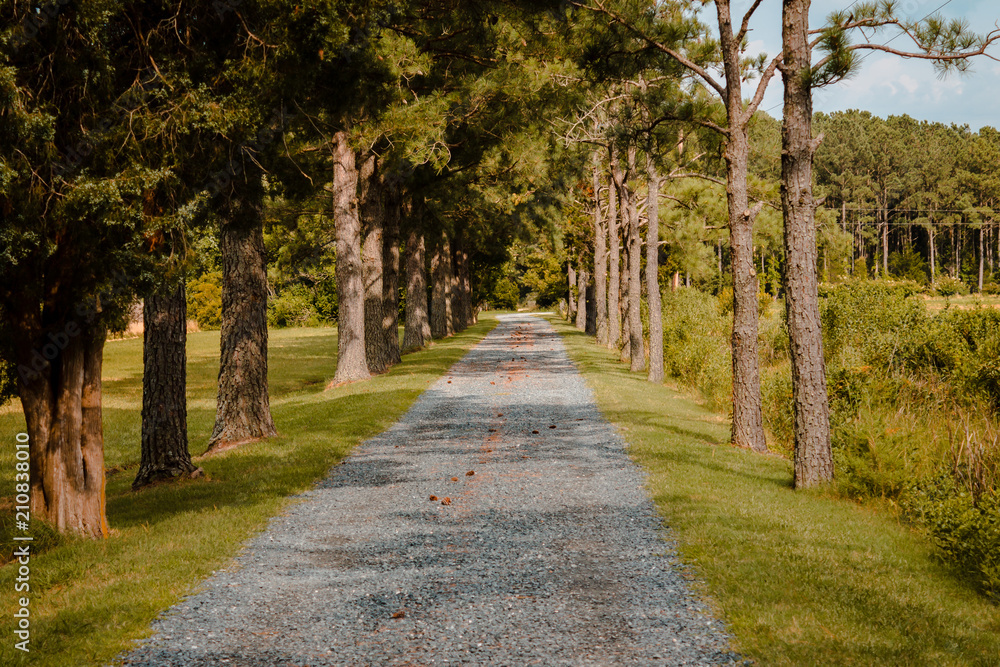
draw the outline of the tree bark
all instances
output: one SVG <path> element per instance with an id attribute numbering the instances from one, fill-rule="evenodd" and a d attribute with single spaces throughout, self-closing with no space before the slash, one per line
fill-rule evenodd
<path id="1" fill-rule="evenodd" d="M 628 241 L 629 265 L 629 321 L 630 369 L 636 373 L 645 369 L 645 359 L 642 322 L 641 317 L 641 293 L 642 285 L 641 262 L 642 245 L 637 196 L 635 192 L 630 192 L 628 199 L 629 234 Z M 628 170 L 630 175 L 635 172 L 635 163 L 636 151 L 635 147 L 630 147 L 628 157 Z"/>
<path id="2" fill-rule="evenodd" d="M 649 358 L 648 381 L 659 384 L 664 381 L 662 309 L 658 267 L 659 247 L 659 231 L 658 227 L 659 215 L 658 201 L 660 178 L 651 157 L 649 157 L 647 167 L 648 187 L 647 210 L 648 221 L 646 250 L 647 254 L 646 275 L 649 318 Z"/>
<path id="3" fill-rule="evenodd" d="M 567 317 L 570 322 L 576 322 L 576 317 L 577 299 L 576 295 L 577 289 L 577 274 L 572 262 L 567 262 L 568 293 L 567 310 Z"/>
<path id="4" fill-rule="evenodd" d="M 784 220 L 786 306 L 790 343 L 793 389 L 795 445 L 794 464 L 794 488 L 810 487 L 833 479 L 833 469 L 828 402 L 816 279 L 816 233 L 814 216 L 816 205 L 812 191 L 812 162 L 818 142 L 812 138 L 812 99 L 809 78 L 811 52 L 808 33 L 810 0 L 783 0 L 783 33 L 784 55 L 781 69 L 784 85 L 784 116 L 782 132 L 782 204 Z"/>
<path id="5" fill-rule="evenodd" d="M 430 325 L 432 338 L 443 338 L 454 334 L 453 328 L 451 294 L 452 280 L 450 244 L 446 233 L 442 231 L 436 244 L 431 258 L 432 292 Z"/>
<path id="6" fill-rule="evenodd" d="M 587 270 L 581 267 L 577 272 L 577 292 L 576 297 L 577 301 L 575 325 L 580 331 L 585 331 L 587 318 L 587 304 L 586 299 L 588 279 L 588 275 Z"/>
<path id="7" fill-rule="evenodd" d="M 29 437 L 30 514 L 51 524 L 61 533 L 71 533 L 90 538 L 107 538 L 109 533 L 106 516 L 101 391 L 101 373 L 105 332 L 102 328 L 71 320 L 62 330 L 41 341 L 22 341 L 17 350 L 19 365 L 37 370 L 30 379 L 19 373 L 18 386 Z"/>
<path id="8" fill-rule="evenodd" d="M 607 231 L 605 221 L 601 212 L 600 199 L 601 173 L 599 162 L 595 157 L 595 165 L 593 169 L 594 209 L 594 276 L 593 280 L 594 288 L 595 332 L 597 344 L 607 345 L 609 338 L 609 325 L 607 289 L 607 266 L 608 262 L 607 251 Z"/>
<path id="9" fill-rule="evenodd" d="M 726 78 L 726 106 L 729 131 L 724 154 L 727 171 L 726 183 L 734 293 L 733 298 L 734 307 L 732 340 L 733 410 L 731 437 L 734 445 L 766 452 L 766 442 L 763 429 L 758 350 L 758 286 L 753 258 L 753 223 L 759 208 L 751 209 L 748 196 L 749 118 L 745 117 L 741 88 L 740 45 L 736 43 L 728 2 L 716 2 Z"/>
<path id="10" fill-rule="evenodd" d="M 366 361 L 365 328 L 365 293 L 361 247 L 361 227 L 359 215 L 358 188 L 358 174 L 354 152 L 350 145 L 346 131 L 340 131 L 334 136 L 333 153 L 333 203 L 336 234 L 336 274 L 338 298 L 338 349 L 337 366 L 332 385 L 370 379 L 370 373 Z"/>
<path id="11" fill-rule="evenodd" d="M 376 157 L 372 155 L 366 158 L 359 169 L 358 182 L 359 212 L 362 230 L 362 267 L 364 290 L 364 334 L 366 366 L 371 374 L 383 374 L 390 366 L 389 354 L 385 344 L 384 326 L 386 314 L 384 303 L 384 268 L 383 264 L 385 213 L 385 203 L 382 179 Z"/>
<path id="12" fill-rule="evenodd" d="M 132 485 L 133 490 L 163 479 L 171 479 L 190 474 L 197 470 L 191 459 L 188 447 L 186 396 L 186 303 L 184 282 L 180 281 L 175 288 L 145 297 L 143 311 L 143 393 L 140 467 Z"/>
<path id="13" fill-rule="evenodd" d="M 978 251 L 979 255 L 978 272 L 978 293 L 982 294 L 984 283 L 985 248 L 984 241 L 985 225 L 982 225 L 979 230 L 979 246 Z"/>
<path id="14" fill-rule="evenodd" d="M 216 451 L 277 434 L 269 407 L 266 253 L 263 238 L 264 192 L 261 176 L 257 175 L 238 185 L 221 210 L 220 246 L 223 269 L 221 351 L 216 421 L 209 441 L 208 451 Z"/>
<path id="15" fill-rule="evenodd" d="M 401 362 L 399 331 L 400 267 L 400 219 L 402 212 L 402 202 L 400 190 L 397 186 L 391 186 L 387 192 L 385 227 L 383 231 L 383 299 L 384 317 L 382 325 L 383 339 L 389 365 L 394 365 Z"/>
<path id="16" fill-rule="evenodd" d="M 469 265 L 469 257 L 463 237 L 459 236 L 453 245 L 453 258 L 454 288 L 452 298 L 452 306 L 455 332 L 462 331 L 472 324 L 471 279 Z"/>
<path id="17" fill-rule="evenodd" d="M 422 348 L 431 337 L 427 305 L 427 291 L 424 235 L 415 229 L 410 231 L 406 249 L 406 270 L 407 276 L 406 299 L 406 312 L 403 347 L 404 351 Z"/>
<path id="18" fill-rule="evenodd" d="M 618 208 L 618 194 L 622 180 L 620 167 L 617 162 L 617 155 L 613 149 L 610 156 L 611 168 L 611 173 L 609 185 L 609 197 L 607 231 L 608 235 L 608 255 L 609 273 L 607 299 L 608 323 L 608 336 L 607 345 L 609 349 L 617 350 L 621 337 L 621 313 L 620 288 L 621 276 L 620 272 L 621 252 L 619 237 Z"/>

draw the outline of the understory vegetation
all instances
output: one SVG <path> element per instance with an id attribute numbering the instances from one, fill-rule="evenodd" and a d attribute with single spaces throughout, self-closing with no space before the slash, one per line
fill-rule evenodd
<path id="1" fill-rule="evenodd" d="M 630 455 L 649 472 L 649 490 L 676 543 L 681 560 L 692 567 L 692 579 L 709 597 L 735 637 L 735 649 L 761 665 L 995 665 L 1000 654 L 1000 608 L 979 594 L 969 579 L 955 576 L 955 568 L 920 534 L 887 512 L 847 500 L 834 488 L 793 491 L 791 484 L 791 462 L 782 456 L 757 454 L 725 445 L 729 438 L 728 420 L 674 389 L 651 383 L 619 362 L 618 355 L 592 343 L 593 339 L 552 317 L 605 417 L 614 423 L 628 444 Z M 694 302 L 700 303 L 706 324 L 720 320 L 713 297 L 682 290 L 671 297 L 689 305 L 685 317 L 694 318 Z M 701 341 L 709 351 L 711 335 Z"/>
<path id="2" fill-rule="evenodd" d="M 1000 407 L 1000 310 L 986 307 L 944 308 L 932 313 L 923 299 L 907 285 L 860 280 L 824 289 L 822 312 L 837 490 L 847 498 L 888 505 L 931 537 L 942 558 L 995 602 L 1000 600 L 1000 431 L 997 418 Z M 723 411 L 729 406 L 731 386 L 729 339 L 731 323 L 725 291 L 717 297 L 693 288 L 664 293 L 664 357 L 667 372 L 680 382 L 699 391 L 710 409 Z M 783 304 L 765 297 L 761 301 L 760 344 L 764 414 L 772 449 L 789 455 L 793 438 L 792 391 Z"/>

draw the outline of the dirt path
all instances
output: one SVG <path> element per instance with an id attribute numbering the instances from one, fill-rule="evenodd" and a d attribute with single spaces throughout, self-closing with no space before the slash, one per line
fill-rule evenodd
<path id="1" fill-rule="evenodd" d="M 644 490 L 642 473 L 629 461 L 613 428 L 602 419 L 552 327 L 539 317 L 503 316 L 498 327 L 416 402 L 399 423 L 364 445 L 248 546 L 233 567 L 212 577 L 201 592 L 184 600 L 154 625 L 155 637 L 123 658 L 128 665 L 421 665 L 444 664 L 550 665 L 737 664 L 722 628 L 691 596 Z"/>

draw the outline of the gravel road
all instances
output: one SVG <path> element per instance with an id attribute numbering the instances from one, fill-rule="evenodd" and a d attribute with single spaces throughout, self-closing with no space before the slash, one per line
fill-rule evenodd
<path id="1" fill-rule="evenodd" d="M 588 390 L 551 325 L 537 316 L 504 315 L 496 329 L 420 397 L 399 423 L 362 446 L 249 544 L 231 567 L 212 576 L 198 593 L 183 600 L 154 623 L 155 635 L 119 660 L 131 666 L 440 665 L 689 665 L 744 664 L 730 649 L 725 629 L 692 595 L 643 485 L 643 473 L 626 457 L 620 437 L 600 415 Z"/>

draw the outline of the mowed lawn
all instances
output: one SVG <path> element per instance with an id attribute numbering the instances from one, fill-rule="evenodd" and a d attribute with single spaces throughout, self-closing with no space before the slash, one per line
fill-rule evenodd
<path id="1" fill-rule="evenodd" d="M 550 318 L 563 336 L 572 357 L 583 373 L 604 415 L 616 425 L 629 446 L 630 456 L 649 472 L 648 487 L 660 512 L 678 540 L 680 554 L 737 639 L 734 647 L 761 665 L 973 665 L 1000 666 L 1000 608 L 980 596 L 939 559 L 928 539 L 899 522 L 891 508 L 868 507 L 821 492 L 796 492 L 791 488 L 792 462 L 780 457 L 755 454 L 729 446 L 728 420 L 703 408 L 690 395 L 646 382 L 645 374 L 631 373 L 617 359 L 587 336 L 557 318 Z"/>
<path id="2" fill-rule="evenodd" d="M 204 478 L 160 485 L 137 492 L 129 490 L 140 459 L 142 339 L 109 341 L 104 352 L 104 418 L 108 519 L 113 533 L 106 542 L 63 538 L 30 561 L 30 654 L 15 649 L 11 621 L 19 595 L 15 593 L 16 563 L 0 567 L 4 642 L 0 643 L 0 665 L 48 665 L 58 667 L 107 664 L 136 639 L 147 635 L 151 621 L 215 570 L 228 564 L 244 542 L 299 494 L 309 488 L 364 439 L 383 431 L 400 417 L 425 388 L 457 361 L 497 323 L 488 313 L 475 326 L 428 349 L 405 355 L 403 363 L 370 381 L 324 390 L 336 368 L 337 335 L 334 328 L 283 329 L 269 332 L 269 382 L 272 410 L 279 436 L 196 462 L 207 472 Z M 191 333 L 188 342 L 188 394 L 190 451 L 197 456 L 204 452 L 214 421 L 219 352 L 219 332 Z M 11 533 L 15 435 L 25 427 L 17 402 L 0 408 L 0 435 L 9 442 L 0 448 L 0 500 L 5 544 Z M 46 548 L 45 531 L 36 522 L 37 547 Z"/>

